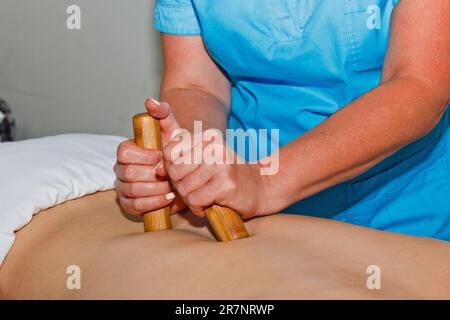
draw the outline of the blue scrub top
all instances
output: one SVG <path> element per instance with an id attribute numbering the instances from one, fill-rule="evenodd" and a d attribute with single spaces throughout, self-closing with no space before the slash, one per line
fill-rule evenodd
<path id="1" fill-rule="evenodd" d="M 155 26 L 160 32 L 179 35 L 201 35 L 209 54 L 227 74 L 232 84 L 232 101 L 229 127 L 233 129 L 279 129 L 279 140 L 281 147 L 319 124 L 341 108 L 380 84 L 381 73 L 388 42 L 391 15 L 399 0 L 232 0 L 221 1 L 201 0 L 158 0 L 155 9 Z M 446 113 L 437 127 L 425 137 L 407 146 L 362 175 L 356 178 L 328 189 L 286 208 L 283 212 L 331 218 L 373 228 L 450 240 L 450 165 L 449 112 Z"/>

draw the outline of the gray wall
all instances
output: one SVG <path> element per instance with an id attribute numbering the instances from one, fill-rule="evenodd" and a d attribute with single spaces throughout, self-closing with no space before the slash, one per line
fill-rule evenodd
<path id="1" fill-rule="evenodd" d="M 17 138 L 21 139 L 63 133 L 74 132 L 131 135 L 131 118 L 134 113 L 144 110 L 143 103 L 147 96 L 157 96 L 161 71 L 161 64 L 159 36 L 154 30 L 152 16 L 154 0 L 0 0 L 0 96 L 8 102 L 12 109 L 18 125 Z M 67 30 L 66 25 L 66 8 L 72 4 L 80 5 L 82 11 L 81 22 L 81 30 Z"/>

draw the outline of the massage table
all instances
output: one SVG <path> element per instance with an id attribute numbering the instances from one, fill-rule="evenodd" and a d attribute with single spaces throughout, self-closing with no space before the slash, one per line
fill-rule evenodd
<path id="1" fill-rule="evenodd" d="M 0 270 L 0 299 L 450 299 L 450 246 L 449 242 L 373 230 L 340 222 L 298 215 L 281 214 L 253 219 L 244 223 L 251 237 L 229 242 L 216 242 L 206 219 L 196 218 L 188 211 L 172 216 L 172 230 L 144 233 L 141 219 L 128 217 L 118 206 L 115 190 L 96 193 L 63 203 L 40 213 L 28 224 L 16 233 L 16 239 Z M 68 266 L 79 266 L 81 273 L 81 288 L 69 290 L 67 286 Z M 381 289 L 369 289 L 370 266 L 380 267 Z"/>

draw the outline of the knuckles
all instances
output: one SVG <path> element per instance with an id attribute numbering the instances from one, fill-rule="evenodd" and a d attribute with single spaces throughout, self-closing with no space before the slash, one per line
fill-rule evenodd
<path id="1" fill-rule="evenodd" d="M 235 182 L 230 179 L 228 179 L 223 183 L 223 187 L 227 193 L 233 193 L 237 190 L 237 186 Z"/>
<path id="2" fill-rule="evenodd" d="M 162 154 L 163 158 L 166 162 L 171 163 L 172 159 L 172 154 L 173 150 L 177 145 L 180 142 L 172 141 L 170 142 L 169 142 L 167 146 L 166 146 L 162 152 Z"/>
<path id="3" fill-rule="evenodd" d="M 176 187 L 177 191 L 182 198 L 186 198 L 188 195 L 187 188 L 185 187 L 187 187 L 185 183 L 182 182 L 178 184 L 177 185 Z"/>
<path id="4" fill-rule="evenodd" d="M 188 195 L 186 199 L 187 203 L 190 207 L 202 207 L 200 199 L 193 193 L 192 193 Z"/>
<path id="5" fill-rule="evenodd" d="M 125 197 L 119 197 L 119 201 L 120 205 L 128 214 L 135 215 L 139 215 L 140 213 L 139 211 L 135 209 L 134 201 L 129 202 Z"/>
<path id="6" fill-rule="evenodd" d="M 134 183 L 130 183 L 128 187 L 129 188 L 128 193 L 131 197 L 137 197 L 139 195 L 138 192 L 138 185 Z"/>
<path id="7" fill-rule="evenodd" d="M 176 182 L 180 180 L 179 178 L 178 171 L 174 165 L 170 165 L 167 169 L 167 172 L 172 181 L 174 181 Z"/>
<path id="8" fill-rule="evenodd" d="M 135 177 L 135 169 L 131 166 L 123 166 L 123 176 L 125 180 L 131 182 Z"/>
<path id="9" fill-rule="evenodd" d="M 139 199 L 134 199 L 133 201 L 132 199 L 131 205 L 132 209 L 136 212 L 140 213 L 144 211 L 144 207 L 141 200 Z"/>
<path id="10" fill-rule="evenodd" d="M 157 163 L 162 156 L 162 151 L 154 149 L 150 150 L 150 149 L 137 148 L 131 141 L 127 141 L 120 143 L 117 149 L 117 161 L 122 164 L 127 164 L 137 162 L 135 161 L 143 162 L 149 165 L 153 165 Z"/>
<path id="11" fill-rule="evenodd" d="M 127 142 L 123 142 L 118 146 L 117 153 L 117 158 L 119 162 L 126 162 L 129 156 L 129 145 Z"/>

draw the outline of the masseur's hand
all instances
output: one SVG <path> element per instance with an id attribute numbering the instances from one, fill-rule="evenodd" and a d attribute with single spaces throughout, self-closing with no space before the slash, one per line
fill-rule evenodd
<path id="1" fill-rule="evenodd" d="M 138 147 L 133 140 L 129 140 L 120 144 L 117 151 L 117 162 L 114 167 L 117 178 L 116 183 L 116 189 L 121 207 L 129 214 L 138 215 L 150 211 L 162 208 L 169 205 L 173 214 L 185 208 L 186 206 L 177 193 L 173 190 L 168 178 L 164 170 L 160 170 L 158 175 L 156 172 L 157 167 L 162 165 L 162 152 L 157 150 L 150 150 Z M 179 126 L 170 110 L 168 104 L 164 103 L 159 104 L 151 100 L 146 100 L 145 105 L 150 115 L 160 120 L 162 140 L 164 147 L 170 141 L 171 133 Z"/>
<path id="2" fill-rule="evenodd" d="M 238 164 L 238 157 L 228 146 L 224 140 L 223 135 L 219 130 L 211 129 L 193 133 L 186 130 L 174 136 L 172 140 L 163 148 L 164 160 L 164 166 L 157 169 L 158 174 L 168 174 L 175 189 L 196 216 L 204 216 L 204 209 L 212 205 L 216 204 L 232 208 L 245 217 L 270 213 L 265 211 L 265 204 L 269 199 L 267 184 L 258 164 L 247 164 L 241 160 Z"/>

